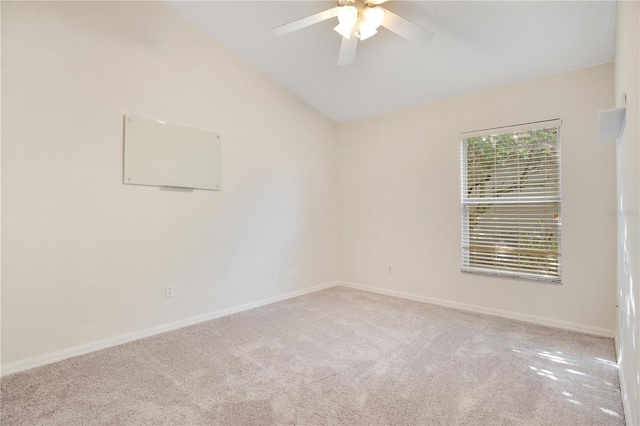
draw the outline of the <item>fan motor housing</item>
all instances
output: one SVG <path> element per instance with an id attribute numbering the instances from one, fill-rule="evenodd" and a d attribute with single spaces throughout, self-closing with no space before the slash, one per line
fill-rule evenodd
<path id="1" fill-rule="evenodd" d="M 337 5 L 341 7 L 344 6 L 354 6 L 357 8 L 359 12 L 363 10 L 368 7 L 375 7 L 376 5 L 377 4 L 366 2 L 368 1 L 362 0 L 338 0 Z"/>

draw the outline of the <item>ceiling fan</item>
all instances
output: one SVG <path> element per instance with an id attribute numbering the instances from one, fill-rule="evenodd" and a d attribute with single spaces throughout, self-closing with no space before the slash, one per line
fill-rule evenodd
<path id="1" fill-rule="evenodd" d="M 349 65 L 354 61 L 358 40 L 364 40 L 376 34 L 378 28 L 382 26 L 410 41 L 420 44 L 425 44 L 431 41 L 434 34 L 430 31 L 415 24 L 379 6 L 388 0 L 338 0 L 337 6 L 327 10 L 274 28 L 273 33 L 278 36 L 283 35 L 332 18 L 337 17 L 339 24 L 333 29 L 343 36 L 337 65 Z"/>

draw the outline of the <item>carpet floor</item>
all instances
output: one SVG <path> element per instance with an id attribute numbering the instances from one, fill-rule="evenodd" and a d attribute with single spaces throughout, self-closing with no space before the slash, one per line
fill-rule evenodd
<path id="1" fill-rule="evenodd" d="M 157 425 L 454 425 L 624 425 L 624 421 L 613 340 L 415 302 L 342 287 L 336 287 L 4 377 L 0 381 L 1 421 L 3 425 Z"/>

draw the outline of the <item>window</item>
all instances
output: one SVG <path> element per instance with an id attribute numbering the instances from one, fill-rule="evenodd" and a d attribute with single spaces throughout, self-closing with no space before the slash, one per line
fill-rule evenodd
<path id="1" fill-rule="evenodd" d="M 559 282 L 561 275 L 560 249 L 561 223 L 560 160 L 559 134 L 560 121 L 556 120 L 462 134 L 461 148 L 462 236 L 462 271 L 482 273 Z"/>

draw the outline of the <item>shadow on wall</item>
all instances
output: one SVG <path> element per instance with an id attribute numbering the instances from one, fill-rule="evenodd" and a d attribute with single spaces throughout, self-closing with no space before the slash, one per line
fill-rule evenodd
<path id="1" fill-rule="evenodd" d="M 300 249 L 304 244 L 307 217 L 310 213 L 305 203 L 305 188 L 295 173 L 284 171 L 265 181 L 244 198 L 242 204 L 226 215 L 234 215 L 221 218 L 224 223 L 233 223 L 235 230 L 228 228 L 222 232 L 223 246 L 233 267 L 220 266 L 225 270 L 224 280 L 231 285 L 242 285 L 245 292 L 255 292 L 255 299 L 265 296 L 274 289 L 292 291 L 294 282 L 303 282 L 304 262 L 305 254 Z M 227 303 L 237 303 L 235 299 Z"/>

